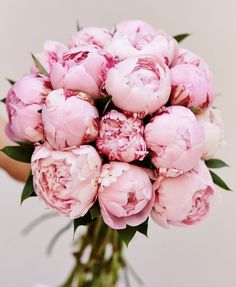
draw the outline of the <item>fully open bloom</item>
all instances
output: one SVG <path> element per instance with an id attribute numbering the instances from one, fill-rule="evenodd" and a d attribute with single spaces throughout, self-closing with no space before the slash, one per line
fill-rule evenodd
<path id="1" fill-rule="evenodd" d="M 51 69 L 53 63 L 54 63 L 60 60 L 62 56 L 68 49 L 65 45 L 55 41 L 46 41 L 44 44 L 44 51 L 40 53 L 36 53 L 35 55 L 37 59 L 40 63 L 45 69 L 49 74 Z M 31 67 L 31 73 L 40 73 L 40 72 L 34 63 Z"/>
<path id="2" fill-rule="evenodd" d="M 38 76 L 30 75 L 26 75 L 21 79 L 14 84 L 8 93 L 6 104 L 9 120 L 6 128 L 6 132 L 9 138 L 13 140 L 18 141 L 37 142 L 43 140 L 43 132 L 41 112 L 42 106 L 44 102 L 46 97 L 50 90 L 49 87 L 48 79 Z"/>
<path id="3" fill-rule="evenodd" d="M 100 185 L 98 193 L 98 198 L 101 209 L 102 216 L 106 224 L 115 229 L 124 229 L 127 225 L 136 226 L 144 222 L 148 217 L 152 208 L 155 197 L 151 182 L 148 175 L 145 170 L 140 167 L 126 163 L 118 162 L 111 162 L 108 164 L 103 165 L 100 177 Z"/>
<path id="4" fill-rule="evenodd" d="M 101 50 L 92 46 L 84 46 L 72 49 L 67 52 L 63 54 L 62 60 L 53 64 L 51 69 L 50 78 L 53 88 L 56 89 L 62 88 L 74 90 L 87 93 L 92 96 L 96 98 L 101 97 L 100 93 L 100 89 L 106 78 L 107 72 L 113 64 L 112 57 L 105 53 L 101 52 Z"/>
<path id="5" fill-rule="evenodd" d="M 74 147 L 95 140 L 98 134 L 98 125 L 97 120 L 99 116 L 96 108 L 87 101 L 80 98 L 78 92 L 73 92 L 59 89 L 51 92 L 48 96 L 42 111 L 42 120 L 44 127 L 45 137 L 48 143 L 55 149 L 63 149 L 69 147 Z"/>
<path id="6" fill-rule="evenodd" d="M 204 130 L 205 138 L 205 145 L 203 158 L 206 160 L 212 158 L 223 139 L 224 129 L 223 122 L 221 116 L 221 114 L 219 110 L 215 108 L 211 108 L 202 113 L 197 115 L 197 119 L 198 121 L 202 126 Z"/>
<path id="7" fill-rule="evenodd" d="M 197 223 L 203 219 L 208 213 L 215 191 L 214 185 L 208 169 L 203 161 L 200 161 L 198 165 L 191 171 L 174 178 L 165 178 L 157 185 L 159 185 L 156 191 L 156 200 L 151 214 L 154 221 L 161 226 L 167 228 L 171 225 L 180 226 L 185 226 Z"/>
<path id="8" fill-rule="evenodd" d="M 121 23 L 116 26 L 116 31 L 114 35 L 110 44 L 107 49 L 112 55 L 116 56 L 121 60 L 129 57 L 140 56 L 154 56 L 163 57 L 167 65 L 169 65 L 176 59 L 179 50 L 179 46 L 176 40 L 164 32 L 159 30 L 157 31 L 149 24 L 139 20 L 133 21 L 126 21 Z"/>
<path id="9" fill-rule="evenodd" d="M 146 144 L 143 137 L 144 130 L 144 126 L 141 120 L 133 117 L 127 117 L 123 114 L 115 110 L 110 110 L 106 115 L 101 118 L 100 125 L 99 136 L 97 140 L 97 147 L 99 152 L 107 156 L 109 160 L 117 160 L 126 162 L 130 162 L 138 159 L 142 159 L 147 153 L 146 148 Z"/>
<path id="10" fill-rule="evenodd" d="M 207 108 L 212 105 L 214 98 L 214 93 L 211 79 L 208 78 L 205 71 L 198 66 L 190 64 L 180 64 L 171 68 L 171 83 L 172 87 L 171 96 L 171 105 L 182 105 L 195 110 L 196 111 L 202 110 Z"/>
<path id="11" fill-rule="evenodd" d="M 62 214 L 72 218 L 76 218 L 85 215 L 96 199 L 98 186 L 98 180 L 101 168 L 101 160 L 95 149 L 91 146 L 86 145 L 75 149 L 64 151 L 57 151 L 49 149 L 44 146 L 37 146 L 33 155 L 31 164 L 33 177 L 34 187 L 36 193 L 49 207 Z"/>
<path id="12" fill-rule="evenodd" d="M 152 161 L 155 166 L 160 169 L 160 172 L 168 176 L 175 176 L 192 169 L 198 162 L 202 156 L 204 151 L 204 134 L 203 129 L 196 119 L 195 115 L 187 108 L 179 106 L 167 107 L 158 115 L 152 119 L 150 123 L 145 126 L 145 139 L 148 147 L 152 152 Z"/>
<path id="13" fill-rule="evenodd" d="M 69 43 L 69 47 L 72 48 L 90 45 L 93 45 L 103 49 L 107 47 L 109 44 L 112 38 L 112 34 L 107 28 L 95 27 L 87 27 L 80 30 L 73 35 Z"/>
<path id="14" fill-rule="evenodd" d="M 124 111 L 132 113 L 137 113 L 140 117 L 144 117 L 145 115 L 154 113 L 168 101 L 171 89 L 170 74 L 168 67 L 159 59 L 150 56 L 148 57 L 136 57 L 125 59 L 114 67 L 109 70 L 105 84 L 107 92 L 111 95 L 113 101 L 116 106 Z"/>

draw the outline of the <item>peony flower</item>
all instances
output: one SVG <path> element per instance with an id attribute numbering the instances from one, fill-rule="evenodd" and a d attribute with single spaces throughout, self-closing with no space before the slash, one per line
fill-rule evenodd
<path id="1" fill-rule="evenodd" d="M 101 97 L 100 89 L 106 78 L 106 75 L 109 69 L 113 64 L 112 58 L 107 54 L 102 53 L 100 50 L 92 46 L 85 47 L 75 48 L 63 54 L 62 60 L 52 65 L 50 76 L 53 88 L 56 89 L 62 88 L 74 90 L 87 93 L 93 97 L 97 98 Z"/>
<path id="2" fill-rule="evenodd" d="M 80 98 L 78 92 L 64 91 L 62 88 L 51 92 L 48 96 L 42 111 L 42 119 L 46 139 L 53 149 L 63 149 L 69 147 L 75 147 L 92 141 L 96 139 L 98 135 L 98 127 L 97 120 L 99 116 L 96 108 L 87 101 Z"/>
<path id="3" fill-rule="evenodd" d="M 6 133 L 10 139 L 16 141 L 39 142 L 44 138 L 43 133 L 41 110 L 46 97 L 50 90 L 48 80 L 43 77 L 32 75 L 26 75 L 21 79 L 14 84 L 8 93 L 6 104 L 8 115 L 9 121 L 6 128 Z"/>
<path id="4" fill-rule="evenodd" d="M 112 34 L 111 33 L 108 29 L 104 28 L 96 27 L 87 27 L 75 33 L 72 37 L 69 43 L 69 47 L 72 48 L 84 46 L 93 45 L 98 47 L 102 49 L 105 49 L 109 44 L 112 38 Z"/>
<path id="5" fill-rule="evenodd" d="M 205 145 L 203 158 L 206 160 L 212 158 L 221 142 L 222 142 L 224 133 L 224 127 L 220 112 L 219 110 L 214 108 L 210 108 L 203 113 L 197 115 L 197 119 L 198 121 L 202 126 L 204 130 L 205 138 Z"/>
<path id="6" fill-rule="evenodd" d="M 39 198 L 45 202 L 47 206 L 63 215 L 73 218 L 77 218 L 85 215 L 96 199 L 98 186 L 98 180 L 101 168 L 101 160 L 95 149 L 91 146 L 81 146 L 75 149 L 64 151 L 55 151 L 41 145 L 36 148 L 33 154 L 31 163 L 34 187 L 35 191 Z"/>
<path id="7" fill-rule="evenodd" d="M 159 171 L 167 176 L 175 176 L 192 169 L 198 162 L 202 156 L 204 151 L 204 134 L 203 129 L 196 119 L 195 115 L 187 108 L 179 106 L 174 106 L 163 109 L 161 113 L 152 119 L 150 123 L 145 126 L 145 139 L 148 147 L 152 152 L 152 161 L 155 166 L 161 170 Z"/>
<path id="8" fill-rule="evenodd" d="M 176 59 L 179 50 L 179 46 L 176 40 L 164 32 L 159 30 L 157 32 L 150 24 L 137 20 L 132 21 L 128 21 L 117 24 L 116 31 L 110 44 L 107 49 L 113 56 L 117 56 L 121 60 L 130 57 L 151 56 L 156 57 L 156 56 L 164 58 L 166 64 L 169 65 Z"/>
<path id="9" fill-rule="evenodd" d="M 124 111 L 132 113 L 137 113 L 139 117 L 143 117 L 148 114 L 152 114 L 164 105 L 169 99 L 171 87 L 170 78 L 170 73 L 168 67 L 159 59 L 152 57 L 134 57 L 122 61 L 114 67 L 109 70 L 105 84 L 107 92 L 111 95 L 113 101 L 116 106 Z"/>
<path id="10" fill-rule="evenodd" d="M 46 41 L 44 44 L 44 51 L 40 53 L 36 53 L 35 56 L 48 73 L 50 73 L 51 68 L 53 64 L 54 63 L 59 61 L 64 53 L 69 49 L 64 45 L 58 42 L 54 41 Z M 33 65 L 32 63 L 31 69 L 31 73 L 37 74 L 40 73 L 40 72 L 34 63 Z"/>
<path id="11" fill-rule="evenodd" d="M 207 63 L 200 57 L 192 52 L 186 49 L 182 48 L 181 47 L 177 58 L 175 61 L 173 66 L 183 64 L 191 64 L 201 69 L 205 74 L 207 79 L 212 82 L 212 75 Z"/>
<path id="12" fill-rule="evenodd" d="M 146 148 L 146 144 L 143 137 L 144 130 L 144 126 L 141 120 L 133 117 L 127 117 L 123 114 L 115 110 L 110 110 L 106 115 L 101 118 L 99 136 L 97 139 L 97 147 L 99 152 L 107 156 L 110 161 L 117 160 L 126 162 L 130 162 L 136 160 L 144 158 L 147 153 Z"/>
<path id="13" fill-rule="evenodd" d="M 212 105 L 214 98 L 214 94 L 212 85 L 212 81 L 208 77 L 205 71 L 201 69 L 201 68 L 191 64 L 181 64 L 174 66 L 171 70 L 171 82 L 172 86 L 171 99 L 171 105 L 182 105 L 194 110 L 196 112 L 202 109 L 205 109 Z"/>
<path id="14" fill-rule="evenodd" d="M 151 182 L 147 173 L 140 167 L 126 163 L 118 162 L 111 162 L 108 164 L 103 165 L 100 177 L 100 186 L 98 192 L 98 198 L 101 209 L 101 213 L 104 221 L 107 225 L 114 229 L 124 229 L 127 225 L 136 226 L 144 222 L 148 217 L 152 208 L 154 200 L 154 193 Z"/>
<path id="15" fill-rule="evenodd" d="M 167 228 L 171 225 L 182 226 L 193 225 L 203 220 L 208 213 L 210 205 L 215 193 L 215 188 L 209 171 L 203 161 L 200 161 L 198 165 L 191 171 L 174 178 L 165 178 L 158 184 L 159 186 L 156 191 L 156 198 L 153 210 L 152 209 L 151 215 L 154 221 L 161 226 Z"/>

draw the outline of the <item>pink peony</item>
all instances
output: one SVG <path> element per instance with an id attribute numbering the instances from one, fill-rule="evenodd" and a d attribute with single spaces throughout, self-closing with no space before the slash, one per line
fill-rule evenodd
<path id="1" fill-rule="evenodd" d="M 122 61 L 113 68 L 109 70 L 105 84 L 107 92 L 111 95 L 114 103 L 117 107 L 127 112 L 133 113 L 137 113 L 139 117 L 143 117 L 148 114 L 152 114 L 165 104 L 169 99 L 171 88 L 169 68 L 159 59 L 152 57 L 134 57 Z"/>
<path id="2" fill-rule="evenodd" d="M 77 218 L 85 215 L 96 199 L 98 186 L 98 180 L 101 168 L 101 160 L 95 149 L 91 146 L 86 146 L 86 145 L 75 149 L 64 151 L 55 151 L 43 146 L 39 146 L 36 148 L 32 157 L 32 164 L 31 164 L 34 183 L 34 188 L 36 193 L 49 207 L 63 215 L 73 218 Z"/>
<path id="3" fill-rule="evenodd" d="M 112 34 L 111 33 L 108 29 L 104 28 L 96 27 L 87 27 L 75 33 L 72 37 L 69 43 L 69 47 L 72 48 L 90 45 L 93 45 L 98 47 L 102 49 L 106 48 L 109 44 L 112 38 Z"/>
<path id="4" fill-rule="evenodd" d="M 213 103 L 214 97 L 212 82 L 206 74 L 206 72 L 199 67 L 191 64 L 179 64 L 181 65 L 174 66 L 171 70 L 171 82 L 172 86 L 171 99 L 171 105 L 182 105 L 192 109 L 196 111 L 209 107 Z"/>
<path id="5" fill-rule="evenodd" d="M 51 68 L 53 64 L 54 63 L 59 61 L 64 53 L 69 49 L 64 45 L 58 42 L 54 41 L 46 41 L 44 44 L 44 51 L 40 53 L 36 53 L 35 55 L 37 59 L 49 74 L 50 73 Z M 31 73 L 35 73 L 36 74 L 40 73 L 40 72 L 34 63 L 31 67 Z"/>
<path id="6" fill-rule="evenodd" d="M 179 50 L 179 46 L 176 40 L 164 32 L 159 30 L 157 31 L 150 25 L 142 21 L 128 21 L 120 23 L 116 28 L 116 31 L 110 44 L 107 49 L 113 56 L 117 56 L 121 60 L 130 57 L 144 56 L 163 57 L 167 65 L 169 65 L 176 59 Z"/>
<path id="7" fill-rule="evenodd" d="M 197 119 L 198 121 L 202 126 L 204 130 L 205 138 L 205 145 L 203 158 L 206 160 L 212 158 L 221 142 L 222 142 L 224 133 L 224 127 L 220 112 L 219 110 L 214 108 L 210 108 L 203 113 L 197 115 Z"/>
<path id="8" fill-rule="evenodd" d="M 159 171 L 167 176 L 175 176 L 192 169 L 198 162 L 203 155 L 204 147 L 204 135 L 202 127 L 197 121 L 193 113 L 187 108 L 179 106 L 164 108 L 160 114 L 153 118 L 149 124 L 145 128 L 145 138 L 148 148 L 153 152 L 152 161 L 155 166 L 161 170 Z"/>
<path id="9" fill-rule="evenodd" d="M 8 93 L 6 104 L 9 120 L 6 128 L 6 132 L 9 138 L 15 141 L 40 142 L 43 138 L 43 132 L 41 112 L 42 106 L 49 91 L 49 83 L 46 78 L 32 75 L 26 75 L 21 79 L 14 84 Z"/>
<path id="10" fill-rule="evenodd" d="M 151 182 L 147 173 L 141 168 L 127 163 L 117 162 L 111 162 L 108 164 L 103 165 L 100 177 L 100 185 L 98 193 L 98 198 L 101 209 L 102 216 L 106 224 L 115 229 L 124 229 L 127 225 L 134 226 L 140 225 L 142 223 L 147 219 L 153 206 L 154 200 L 154 193 Z"/>
<path id="11" fill-rule="evenodd" d="M 200 161 L 198 165 L 194 169 L 175 178 L 165 178 L 158 184 L 159 186 L 156 191 L 156 200 L 151 214 L 154 221 L 161 226 L 167 228 L 171 225 L 182 226 L 193 225 L 203 220 L 208 213 L 211 202 L 214 196 L 215 190 L 210 173 L 203 161 Z"/>
<path id="12" fill-rule="evenodd" d="M 69 147 L 75 147 L 85 143 L 87 143 L 96 139 L 98 135 L 98 127 L 97 120 L 99 116 L 96 107 L 95 107 L 85 100 L 79 98 L 79 93 L 77 92 L 66 91 L 62 89 L 58 89 L 51 92 L 48 96 L 42 111 L 42 120 L 44 127 L 45 135 L 46 139 L 51 146 L 56 149 L 63 149 Z"/>
<path id="13" fill-rule="evenodd" d="M 210 70 L 207 64 L 202 58 L 190 51 L 186 49 L 182 48 L 181 47 L 177 58 L 175 61 L 173 66 L 183 64 L 191 64 L 195 66 L 200 68 L 205 74 L 207 79 L 212 82 L 212 75 Z"/>
<path id="14" fill-rule="evenodd" d="M 100 89 L 106 78 L 107 73 L 109 69 L 113 64 L 112 58 L 107 54 L 102 53 L 100 50 L 92 46 L 87 46 L 85 47 L 75 48 L 63 54 L 62 60 L 58 62 L 53 64 L 50 75 L 51 82 L 54 89 L 64 88 L 84 92 L 96 98 L 101 98 Z"/>
<path id="15" fill-rule="evenodd" d="M 97 140 L 97 147 L 99 152 L 107 156 L 111 160 L 117 160 L 126 162 L 130 162 L 136 160 L 144 158 L 147 153 L 146 148 L 146 144 L 143 137 L 144 130 L 144 126 L 141 120 L 133 117 L 127 117 L 123 114 L 115 110 L 112 110 L 102 117 L 100 124 L 99 136 Z"/>

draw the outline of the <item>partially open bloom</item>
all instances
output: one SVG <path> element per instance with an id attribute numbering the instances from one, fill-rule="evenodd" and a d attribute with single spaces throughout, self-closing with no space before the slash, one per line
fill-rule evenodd
<path id="1" fill-rule="evenodd" d="M 212 82 L 206 74 L 206 72 L 199 67 L 191 64 L 180 64 L 171 68 L 171 83 L 172 87 L 171 96 L 171 105 L 182 105 L 194 110 L 197 111 L 208 108 L 212 105 L 214 98 L 214 93 L 213 89 Z"/>
<path id="2" fill-rule="evenodd" d="M 21 79 L 14 84 L 8 93 L 6 104 L 9 120 L 6 128 L 6 132 L 9 138 L 16 141 L 37 142 L 42 140 L 44 136 L 43 135 L 42 119 L 41 114 L 42 106 L 49 91 L 50 91 L 48 81 L 46 78 L 32 75 L 26 75 Z"/>
<path id="3" fill-rule="evenodd" d="M 200 161 L 198 165 L 191 171 L 174 178 L 164 178 L 159 184 L 159 186 L 156 191 L 156 200 L 151 214 L 154 221 L 161 226 L 167 228 L 171 225 L 180 226 L 186 226 L 195 224 L 203 220 L 208 213 L 215 191 L 214 185 L 208 169 L 203 161 Z"/>
<path id="4" fill-rule="evenodd" d="M 211 108 L 202 113 L 197 115 L 197 119 L 198 121 L 202 126 L 204 130 L 205 138 L 205 142 L 204 153 L 203 158 L 206 160 L 212 158 L 223 139 L 224 129 L 223 120 L 222 122 L 221 114 L 219 110 L 215 108 Z"/>
<path id="5" fill-rule="evenodd" d="M 198 162 L 202 156 L 204 151 L 204 134 L 203 129 L 196 119 L 195 115 L 187 108 L 179 106 L 173 106 L 165 109 L 158 115 L 152 119 L 150 123 L 145 128 L 145 139 L 148 147 L 152 152 L 152 161 L 155 166 L 160 169 L 160 172 L 168 176 L 175 176 L 192 169 Z"/>
<path id="6" fill-rule="evenodd" d="M 179 46 L 176 40 L 164 32 L 159 30 L 157 31 L 149 24 L 139 20 L 129 21 L 123 22 L 117 25 L 115 33 L 110 44 L 107 49 L 113 56 L 117 56 L 121 60 L 129 57 L 144 56 L 154 56 L 163 57 L 167 65 L 169 65 L 176 59 L 179 50 Z"/>
<path id="7" fill-rule="evenodd" d="M 137 113 L 139 117 L 143 117 L 148 114 L 152 114 L 165 104 L 169 99 L 171 88 L 169 68 L 159 59 L 152 57 L 132 57 L 124 60 L 109 70 L 105 84 L 107 92 L 111 95 L 113 101 L 116 106 L 124 111 L 132 113 Z"/>
<path id="8" fill-rule="evenodd" d="M 179 54 L 174 63 L 173 66 L 183 64 L 190 64 L 195 66 L 199 68 L 205 73 L 206 77 L 209 81 L 212 81 L 212 75 L 208 65 L 203 59 L 194 53 L 184 48 L 180 48 Z"/>
<path id="9" fill-rule="evenodd" d="M 46 41 L 44 44 L 44 51 L 40 53 L 36 53 L 35 56 L 40 63 L 45 69 L 49 74 L 53 64 L 54 63 L 60 60 L 62 56 L 68 49 L 64 44 L 54 41 Z M 36 74 L 41 72 L 38 69 L 34 63 L 31 67 L 31 73 L 35 73 Z"/>
<path id="10" fill-rule="evenodd" d="M 80 98 L 78 92 L 73 92 L 59 89 L 51 92 L 48 96 L 42 111 L 42 120 L 44 127 L 45 137 L 48 143 L 55 149 L 63 149 L 69 147 L 75 147 L 85 143 L 87 143 L 96 139 L 98 134 L 98 125 L 97 120 L 99 116 L 96 108 L 87 101 Z"/>
<path id="11" fill-rule="evenodd" d="M 143 137 L 144 130 L 144 126 L 141 120 L 133 117 L 127 117 L 123 114 L 115 110 L 112 110 L 102 117 L 100 124 L 99 136 L 97 140 L 97 147 L 99 152 L 107 156 L 109 160 L 117 160 L 125 162 L 130 162 L 135 160 L 142 159 L 147 153 L 146 148 L 146 144 Z"/>
<path id="12" fill-rule="evenodd" d="M 148 217 L 152 208 L 155 197 L 151 182 L 148 175 L 145 170 L 140 167 L 126 163 L 118 162 L 111 162 L 108 164 L 103 165 L 100 177 L 100 185 L 98 195 L 99 205 L 100 203 L 102 217 L 106 224 L 115 229 L 124 229 L 127 225 L 136 226 L 144 222 Z"/>
<path id="13" fill-rule="evenodd" d="M 98 49 L 93 46 L 82 46 L 84 47 L 74 48 L 63 54 L 62 60 L 53 64 L 51 69 L 50 78 L 53 88 L 56 89 L 62 88 L 74 90 L 87 93 L 95 98 L 101 97 L 100 93 L 100 89 L 106 78 L 107 73 L 109 69 L 113 64 L 112 58 L 107 54 L 102 52 Z"/>
<path id="14" fill-rule="evenodd" d="M 104 49 L 108 46 L 112 38 L 112 34 L 107 28 L 95 27 L 86 27 L 75 33 L 72 37 L 69 43 L 69 47 L 72 48 L 90 45 L 93 45 L 98 47 Z"/>
<path id="15" fill-rule="evenodd" d="M 57 151 L 49 149 L 44 146 L 37 146 L 33 154 L 31 163 L 34 185 L 34 189 L 39 198 L 45 202 L 47 206 L 64 215 L 75 218 L 85 215 L 96 199 L 98 186 L 98 180 L 101 168 L 101 160 L 95 149 L 91 146 L 86 145 L 75 149 L 64 151 Z"/>

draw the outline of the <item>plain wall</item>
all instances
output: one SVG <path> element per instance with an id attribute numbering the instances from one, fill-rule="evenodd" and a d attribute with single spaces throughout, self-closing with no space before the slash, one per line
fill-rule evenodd
<path id="1" fill-rule="evenodd" d="M 197 0 L 160 1 L 156 0 L 134 1 L 116 1 L 102 0 L 98 1 L 62 0 L 0 0 L 0 97 L 4 97 L 9 87 L 4 77 L 18 79 L 28 70 L 31 63 L 30 52 L 41 51 L 44 40 L 51 39 L 61 41 L 66 43 L 76 28 L 77 18 L 82 26 L 93 25 L 111 27 L 120 20 L 139 18 L 149 22 L 158 28 L 162 28 L 172 35 L 185 32 L 193 33 L 182 45 L 200 55 L 209 63 L 214 75 L 216 90 L 219 94 L 216 105 L 222 109 L 225 126 L 225 136 L 227 143 L 216 155 L 224 160 L 232 167 L 219 172 L 232 188 L 236 190 L 235 178 L 236 162 L 235 154 L 236 140 L 235 134 L 236 84 L 235 73 L 236 55 L 236 1 L 232 0 Z M 221 190 L 221 202 L 213 208 L 207 220 L 196 226 L 189 228 L 173 228 L 165 230 L 154 224 L 150 224 L 149 239 L 138 235 L 130 245 L 127 256 L 148 287 L 236 287 L 236 194 Z M 27 237 L 22 236 L 21 231 L 29 221 L 46 212 L 44 206 L 36 200 L 28 200 L 21 208 L 19 203 L 22 185 L 12 180 L 1 170 L 0 173 L 0 286 L 9 287 L 32 287 L 36 282 L 55 286 L 65 278 L 72 264 L 70 253 L 72 233 L 68 232 L 59 242 L 50 258 L 45 255 L 45 248 L 50 238 L 67 221 L 64 219 L 52 219 L 38 228 Z M 4 106 L 1 104 L 0 111 L 4 114 Z M 137 286 L 133 282 L 132 287 Z"/>

